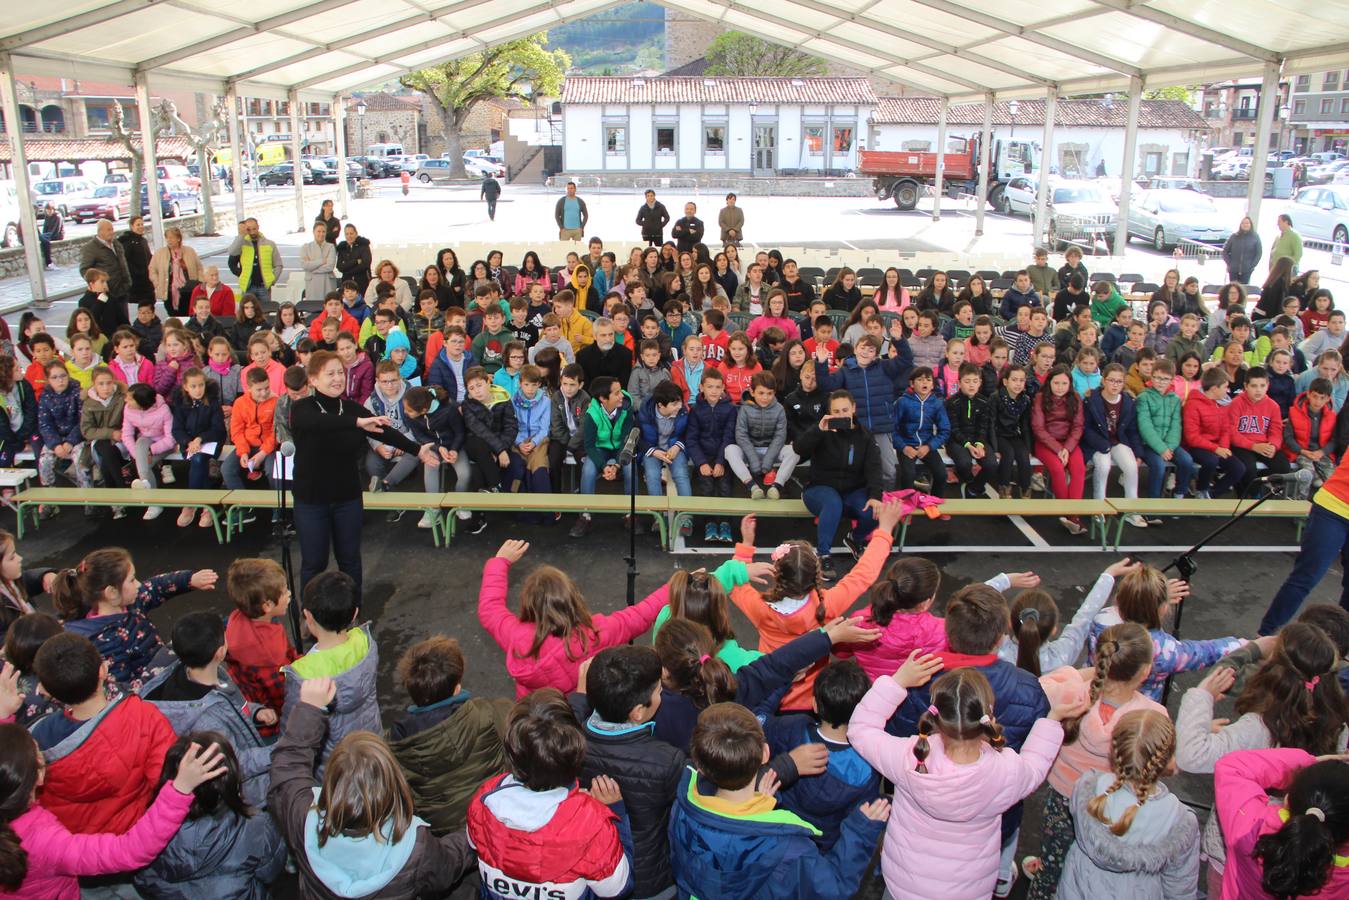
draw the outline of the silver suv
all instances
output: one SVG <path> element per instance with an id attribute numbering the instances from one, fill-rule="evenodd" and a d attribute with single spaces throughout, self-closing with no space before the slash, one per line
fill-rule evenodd
<path id="1" fill-rule="evenodd" d="M 1056 251 L 1068 243 L 1083 244 L 1092 248 L 1097 240 L 1104 241 L 1109 251 L 1113 252 L 1118 206 L 1096 182 L 1063 180 L 1051 182 L 1048 199 L 1049 243 Z"/>

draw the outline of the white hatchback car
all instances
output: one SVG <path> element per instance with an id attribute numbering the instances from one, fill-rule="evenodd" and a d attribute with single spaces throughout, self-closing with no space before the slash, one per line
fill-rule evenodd
<path id="1" fill-rule="evenodd" d="M 1349 185 L 1320 185 L 1305 187 L 1299 191 L 1285 210 L 1292 220 L 1294 229 L 1303 237 L 1349 245 Z"/>

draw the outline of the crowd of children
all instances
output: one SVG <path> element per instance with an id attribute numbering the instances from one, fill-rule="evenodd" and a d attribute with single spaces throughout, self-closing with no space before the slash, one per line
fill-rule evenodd
<path id="1" fill-rule="evenodd" d="M 166 643 L 147 614 L 173 595 L 217 586 L 216 572 L 186 570 L 141 579 L 125 550 L 95 550 L 67 571 L 25 571 L 11 536 L 0 532 L 0 589 L 5 601 L 0 738 L 0 892 L 17 897 L 107 896 L 261 898 L 289 870 L 306 897 L 433 897 L 476 879 L 479 896 L 845 898 L 858 891 L 878 846 L 887 896 L 973 900 L 1007 896 L 1025 878 L 1028 897 L 1337 898 L 1349 890 L 1349 705 L 1344 692 L 1349 612 L 1314 604 L 1272 638 L 1180 641 L 1164 629 L 1187 587 L 1132 559 L 1108 567 L 1063 627 L 1057 600 L 1032 572 L 1008 573 L 957 589 L 936 614 L 942 572 L 924 558 L 888 559 L 901 504 L 886 502 L 859 562 L 833 588 L 822 585 L 820 556 L 807 541 L 786 541 L 755 562 L 755 517 L 742 519 L 736 553 L 713 571 L 679 572 L 638 604 L 611 614 L 594 613 L 578 585 L 560 568 L 537 564 L 522 579 L 517 612 L 506 605 L 509 583 L 530 547 L 509 539 L 483 568 L 478 622 L 503 652 L 515 699 L 476 696 L 459 641 L 441 634 L 418 639 L 403 651 L 395 671 L 412 704 L 384 721 L 374 687 L 381 648 L 350 577 L 326 571 L 304 586 L 301 646 L 283 625 L 292 600 L 284 571 L 270 559 L 235 559 L 222 584 L 235 605 L 227 620 L 202 610 L 179 614 Z M 1216 804 L 1203 830 L 1194 811 L 1166 786 L 1176 770 L 1213 776 Z M 1023 800 L 1044 786 L 1040 855 L 1017 860 Z M 1211 671 L 1183 696 L 1175 722 L 1158 699 L 1165 678 L 1199 668 Z M 735 643 L 732 606 L 759 632 L 757 650 Z M 1237 719 L 1214 719 L 1216 702 L 1234 693 Z M 677 389 L 662 381 L 656 408 L 678 402 Z"/>

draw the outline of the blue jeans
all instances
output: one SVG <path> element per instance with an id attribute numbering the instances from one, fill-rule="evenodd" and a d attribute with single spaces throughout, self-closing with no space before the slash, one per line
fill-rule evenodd
<path id="1" fill-rule="evenodd" d="M 818 518 L 816 548 L 820 558 L 826 558 L 831 554 L 833 543 L 839 524 L 845 513 L 857 521 L 852 536 L 859 544 L 865 541 L 877 524 L 871 512 L 865 505 L 869 499 L 865 488 L 857 488 L 843 497 L 832 486 L 813 484 L 805 488 L 802 499 L 807 508 Z"/>
<path id="2" fill-rule="evenodd" d="M 1166 462 L 1161 455 L 1149 447 L 1144 447 L 1144 459 L 1148 468 L 1146 488 L 1146 496 L 1150 498 L 1160 497 L 1165 479 Z M 1184 494 L 1188 492 L 1190 482 L 1195 473 L 1195 464 L 1189 453 L 1182 447 L 1176 447 L 1171 461 L 1175 467 L 1175 494 Z"/>
<path id="3" fill-rule="evenodd" d="M 1198 474 L 1196 484 L 1198 490 L 1209 490 L 1214 498 L 1221 497 L 1243 480 L 1245 473 L 1245 466 L 1235 454 L 1223 459 L 1211 451 L 1196 448 L 1188 450 L 1197 467 Z M 1220 478 L 1214 483 L 1214 477 L 1221 472 Z"/>
<path id="4" fill-rule="evenodd" d="M 582 468 L 580 494 L 596 494 L 595 489 L 601 470 L 587 455 L 583 460 Z M 630 493 L 632 489 L 632 465 L 621 466 L 622 477 L 625 493 Z"/>
<path id="5" fill-rule="evenodd" d="M 362 501 L 359 497 L 349 501 L 333 504 L 296 502 L 293 507 L 295 528 L 299 540 L 301 560 L 300 585 L 301 593 L 310 580 L 327 568 L 330 550 L 336 558 L 338 569 L 352 578 L 359 589 L 362 583 L 361 536 L 363 514 Z"/>
<path id="6" fill-rule="evenodd" d="M 1340 601 L 1341 607 L 1349 611 L 1349 521 L 1319 505 L 1313 504 L 1303 532 L 1301 548 L 1292 570 L 1272 601 L 1262 620 L 1258 630 L 1259 635 L 1273 635 L 1294 616 L 1309 593 L 1323 578 L 1337 556 L 1344 571 Z"/>
<path id="7" fill-rule="evenodd" d="M 681 451 L 668 466 L 673 481 L 679 496 L 688 496 L 692 494 L 687 455 Z M 650 496 L 661 496 L 663 492 L 661 480 L 661 471 L 667 464 L 653 456 L 648 455 L 643 458 L 643 468 L 647 491 Z"/>
<path id="8" fill-rule="evenodd" d="M 271 288 L 266 286 L 264 281 L 259 280 L 250 284 L 248 291 L 246 293 L 250 294 L 262 304 L 269 303 L 271 299 Z M 323 298 L 305 298 L 308 299 L 317 299 L 321 300 Z"/>

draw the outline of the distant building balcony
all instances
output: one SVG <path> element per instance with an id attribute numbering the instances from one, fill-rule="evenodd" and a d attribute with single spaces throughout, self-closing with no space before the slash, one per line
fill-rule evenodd
<path id="1" fill-rule="evenodd" d="M 1231 115 L 1232 120 L 1255 120 L 1258 115 L 1258 107 L 1245 107 L 1232 110 Z"/>

